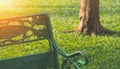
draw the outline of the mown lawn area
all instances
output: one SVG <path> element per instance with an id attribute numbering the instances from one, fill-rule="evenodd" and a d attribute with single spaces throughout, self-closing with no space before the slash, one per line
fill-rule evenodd
<path id="1" fill-rule="evenodd" d="M 78 15 L 79 17 L 79 0 L 23 0 L 26 2 L 23 2 L 23 3 L 13 7 L 0 7 L 0 18 L 4 18 L 18 16 L 30 14 L 33 14 L 43 12 L 48 12 L 50 15 L 52 25 L 53 29 L 54 36 L 58 44 L 65 52 L 70 53 L 74 52 L 75 51 L 81 50 L 88 54 L 89 56 L 89 64 L 86 66 L 82 68 L 85 69 L 120 69 L 120 34 L 118 33 L 113 34 L 115 35 L 105 35 L 107 34 L 98 35 L 95 37 L 79 35 L 77 35 L 73 33 L 62 33 L 66 30 L 71 30 L 77 27 L 79 20 Z M 115 31 L 120 32 L 120 0 L 100 0 L 100 21 L 102 25 L 108 29 Z M 37 45 L 33 46 L 32 48 L 29 43 L 28 46 L 23 47 L 15 47 L 17 46 L 13 47 L 15 48 L 9 47 L 0 48 L 0 57 L 1 59 L 10 58 L 18 56 L 20 56 L 38 53 L 41 51 L 45 50 L 45 48 L 47 48 L 46 44 L 44 44 L 44 42 L 42 47 L 40 47 Z"/>

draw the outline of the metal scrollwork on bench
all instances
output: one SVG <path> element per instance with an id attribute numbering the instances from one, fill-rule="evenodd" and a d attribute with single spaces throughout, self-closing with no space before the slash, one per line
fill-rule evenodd
<path id="1" fill-rule="evenodd" d="M 26 16 L 13 18 L 3 19 L 0 20 L 0 46 L 6 46 L 8 45 L 26 42 L 37 40 L 47 38 L 49 37 L 48 33 L 47 22 L 46 24 L 47 20 L 45 16 L 41 14 L 42 15 L 36 15 Z"/>

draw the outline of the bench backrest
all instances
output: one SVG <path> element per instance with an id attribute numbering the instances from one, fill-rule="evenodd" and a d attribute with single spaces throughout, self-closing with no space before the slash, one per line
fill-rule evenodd
<path id="1" fill-rule="evenodd" d="M 18 17 L 3 19 L 0 20 L 0 47 L 9 46 L 16 44 L 18 44 L 30 42 L 42 40 L 47 39 L 49 43 L 50 49 L 50 51 L 40 54 L 33 55 L 21 57 L 14 58 L 12 59 L 0 60 L 0 69 L 46 69 L 50 68 L 51 69 L 53 68 L 58 69 L 59 67 L 57 56 L 56 51 L 55 53 L 53 46 L 52 48 L 52 43 L 50 41 L 51 38 L 53 37 L 52 32 L 50 21 L 49 17 L 47 13 L 42 13 L 44 14 L 27 15 L 27 16 Z"/>
<path id="2" fill-rule="evenodd" d="M 3 19 L 0 20 L 0 46 L 7 46 L 13 44 L 24 43 L 33 41 L 45 39 L 49 39 L 51 35 L 52 31 L 51 32 L 51 27 L 49 18 L 48 14 L 44 14 L 45 13 L 41 14 L 31 15 L 26 16 L 18 17 Z"/>

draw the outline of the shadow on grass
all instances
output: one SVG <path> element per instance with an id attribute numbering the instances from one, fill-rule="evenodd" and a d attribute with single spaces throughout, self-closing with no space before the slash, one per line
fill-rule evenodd
<path id="1" fill-rule="evenodd" d="M 120 32 L 116 31 L 108 31 L 106 32 L 100 33 L 97 35 L 105 36 L 103 35 L 111 36 L 115 36 L 120 37 Z"/>

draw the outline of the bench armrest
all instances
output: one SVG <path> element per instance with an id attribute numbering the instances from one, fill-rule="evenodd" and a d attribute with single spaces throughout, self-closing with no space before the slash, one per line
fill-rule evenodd
<path id="1" fill-rule="evenodd" d="M 76 52 L 72 54 L 68 54 L 67 57 L 63 59 L 62 68 L 63 69 L 71 69 L 73 68 L 78 69 L 82 69 L 80 68 L 84 65 L 87 65 L 88 63 L 88 57 L 84 52 L 80 51 L 79 51 L 77 52 Z"/>
<path id="2" fill-rule="evenodd" d="M 81 69 L 81 66 L 89 64 L 88 63 L 88 57 L 85 53 L 81 51 L 77 51 L 77 52 L 71 54 L 67 54 L 60 49 L 59 47 L 56 43 L 54 39 L 52 39 L 52 44 L 53 42 L 54 47 L 59 54 L 63 57 L 62 69 L 70 69 L 72 65 L 73 66 L 74 66 L 75 69 Z M 72 66 L 72 68 L 73 68 L 73 67 Z"/>
<path id="3" fill-rule="evenodd" d="M 71 54 L 67 54 L 67 57 L 66 58 L 70 59 L 74 58 L 72 59 L 76 58 L 76 61 L 78 57 L 79 58 L 80 55 L 81 57 L 81 59 L 83 58 L 83 60 L 81 60 L 78 61 L 81 65 L 87 65 L 88 63 L 88 56 L 82 51 L 78 51 L 76 52 Z"/>

